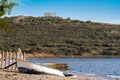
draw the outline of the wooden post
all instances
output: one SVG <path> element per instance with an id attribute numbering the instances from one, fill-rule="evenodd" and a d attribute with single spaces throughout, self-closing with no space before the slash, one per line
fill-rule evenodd
<path id="1" fill-rule="evenodd" d="M 17 62 L 17 52 L 14 52 L 14 61 Z M 17 71 L 17 64 L 15 64 L 15 71 Z"/>
<path id="2" fill-rule="evenodd" d="M 4 52 L 4 64 L 3 69 L 7 64 L 7 54 L 8 53 Z"/>
<path id="3" fill-rule="evenodd" d="M 8 60 L 9 62 L 8 58 L 9 60 L 9 52 L 7 52 L 9 51 L 5 52 L 5 68 L 8 64 Z"/>
<path id="4" fill-rule="evenodd" d="M 10 64 L 9 65 L 14 63 L 14 61 L 13 57 L 14 57 L 12 52 L 10 50 Z M 13 70 L 13 65 L 9 68 L 12 70 Z"/>
<path id="5" fill-rule="evenodd" d="M 13 53 L 12 57 L 13 55 L 12 59 L 12 63 L 16 62 L 15 61 L 15 52 L 13 52 Z M 14 71 L 15 70 L 15 66 L 16 64 L 12 66 L 12 70 Z"/>
<path id="6" fill-rule="evenodd" d="M 2 59 L 2 54 L 0 50 L 0 70 L 2 67 L 1 68 Z"/>
<path id="7" fill-rule="evenodd" d="M 2 67 L 1 68 L 2 59 L 2 54 L 0 50 L 0 70 Z"/>
<path id="8" fill-rule="evenodd" d="M 0 57 L 1 61 L 0 68 L 2 68 L 2 51 L 1 54 L 1 59 Z"/>
<path id="9" fill-rule="evenodd" d="M 17 62 L 16 58 L 17 56 L 16 52 L 12 53 L 14 54 L 14 62 Z M 17 64 L 15 64 L 14 67 L 14 71 L 18 70 L 17 69 Z"/>
<path id="10" fill-rule="evenodd" d="M 17 52 L 17 60 L 20 60 L 21 58 L 21 49 L 19 48 Z"/>
<path id="11" fill-rule="evenodd" d="M 23 56 L 23 60 L 27 61 L 26 60 L 26 53 L 24 51 Z"/>
<path id="12" fill-rule="evenodd" d="M 9 54 L 8 61 L 8 65 L 10 65 L 11 54 L 12 53 L 8 52 Z M 7 69 L 10 70 L 10 68 Z"/>
<path id="13" fill-rule="evenodd" d="M 16 52 L 16 62 L 18 59 L 18 52 Z M 16 65 L 16 72 L 17 70 L 17 63 Z"/>
<path id="14" fill-rule="evenodd" d="M 19 49 L 20 56 L 20 60 L 23 60 L 24 56 L 23 58 L 24 55 L 19 47 L 18 51 Z"/>
<path id="15" fill-rule="evenodd" d="M 5 67 L 4 66 L 4 54 L 5 54 L 3 50 L 2 54 L 1 63 L 1 68 Z"/>
<path id="16" fill-rule="evenodd" d="M 20 60 L 23 60 L 23 55 L 21 51 L 20 54 Z"/>
<path id="17" fill-rule="evenodd" d="M 26 53 L 24 53 L 26 52 L 22 53 L 20 47 L 17 52 L 13 52 L 9 51 L 11 52 L 5 51 L 7 52 L 2 51 L 2 53 L 0 50 L 1 55 L 0 53 L 1 56 L 0 57 L 0 68 L 8 70 L 17 71 L 18 71 L 17 66 L 17 60 L 26 60 Z"/>

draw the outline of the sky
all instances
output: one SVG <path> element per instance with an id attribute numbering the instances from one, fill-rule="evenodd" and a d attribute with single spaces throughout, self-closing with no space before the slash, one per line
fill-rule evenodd
<path id="1" fill-rule="evenodd" d="M 44 16 L 45 11 L 46 12 L 49 12 L 56 13 L 56 15 L 64 18 L 68 18 L 68 17 L 75 20 L 87 21 L 100 22 L 116 24 L 120 24 L 120 0 L 14 0 L 12 1 L 17 1 L 19 4 L 19 6 L 14 8 L 11 14 L 11 16 L 25 15 L 26 16 L 33 16 L 37 17 L 40 16 Z"/>

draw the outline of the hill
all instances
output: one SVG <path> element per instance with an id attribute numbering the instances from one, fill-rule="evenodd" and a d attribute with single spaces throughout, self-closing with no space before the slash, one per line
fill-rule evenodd
<path id="1" fill-rule="evenodd" d="M 21 48 L 22 50 L 27 52 L 30 53 L 36 52 L 40 53 L 43 52 L 56 55 L 65 55 L 69 56 L 71 55 L 80 56 L 103 55 L 120 55 L 120 25 L 110 24 L 100 23 L 88 21 L 71 20 L 70 18 L 64 19 L 60 17 L 41 17 L 23 16 L 17 16 L 15 17 L 5 18 L 8 19 L 12 26 L 11 29 L 13 30 L 9 33 L 5 32 L 4 30 L 0 32 L 0 50 L 6 50 L 11 49 L 16 50 L 17 48 Z"/>

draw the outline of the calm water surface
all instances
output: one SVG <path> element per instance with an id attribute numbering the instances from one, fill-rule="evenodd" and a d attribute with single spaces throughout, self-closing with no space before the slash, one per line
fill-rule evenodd
<path id="1" fill-rule="evenodd" d="M 97 78 L 97 80 L 120 80 L 120 58 L 40 58 L 34 59 L 36 58 L 32 58 L 27 60 L 36 64 L 52 63 L 67 63 L 69 67 L 69 70 L 66 72 L 71 72 L 71 73 L 80 77 L 86 77 Z"/>

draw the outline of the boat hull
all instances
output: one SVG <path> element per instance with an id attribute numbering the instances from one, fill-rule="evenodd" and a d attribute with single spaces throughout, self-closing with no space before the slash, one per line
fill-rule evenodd
<path id="1" fill-rule="evenodd" d="M 63 72 L 58 70 L 54 69 L 44 66 L 34 64 L 26 61 L 18 60 L 17 63 L 18 69 L 20 72 L 32 74 L 51 74 L 61 76 L 65 76 Z"/>

